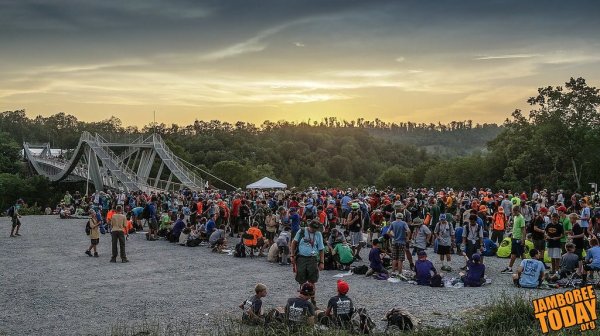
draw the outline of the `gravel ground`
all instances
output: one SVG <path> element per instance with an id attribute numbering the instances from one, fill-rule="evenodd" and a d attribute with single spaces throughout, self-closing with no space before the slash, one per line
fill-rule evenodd
<path id="1" fill-rule="evenodd" d="M 9 238 L 10 222 L 6 217 L 0 219 L 1 236 L 0 241 L 0 334 L 15 335 L 67 335 L 110 334 L 111 326 L 141 324 L 146 319 L 164 324 L 189 321 L 192 330 L 197 331 L 210 329 L 211 322 L 224 316 L 237 316 L 240 312 L 238 306 L 241 301 L 252 294 L 254 285 L 258 282 L 266 283 L 269 295 L 264 299 L 266 308 L 283 305 L 287 298 L 297 295 L 297 288 L 291 268 L 268 263 L 265 258 L 239 259 L 231 256 L 211 253 L 207 247 L 188 248 L 161 241 L 147 242 L 142 234 L 132 235 L 127 243 L 128 264 L 110 263 L 110 239 L 108 235 L 101 236 L 99 248 L 100 258 L 90 258 L 83 253 L 90 243 L 84 232 L 85 220 L 61 220 L 53 216 L 30 216 L 22 218 L 22 237 Z M 374 320 L 381 326 L 379 320 L 388 309 L 397 306 L 407 307 L 426 325 L 436 326 L 447 325 L 460 319 L 464 311 L 489 302 L 498 297 L 519 295 L 536 297 L 549 295 L 557 290 L 524 290 L 513 287 L 510 276 L 498 273 L 508 264 L 506 259 L 486 258 L 485 263 L 493 283 L 483 288 L 433 288 L 369 279 L 359 275 L 352 275 L 344 278 L 350 285 L 350 296 L 358 307 L 366 307 Z M 324 271 L 317 286 L 317 301 L 320 307 L 325 306 L 328 298 L 336 294 L 336 271 Z M 462 260 L 455 256 L 451 266 L 456 270 L 462 265 Z M 430 257 L 439 268 L 437 257 L 430 251 Z M 360 253 L 367 260 L 368 248 Z"/>

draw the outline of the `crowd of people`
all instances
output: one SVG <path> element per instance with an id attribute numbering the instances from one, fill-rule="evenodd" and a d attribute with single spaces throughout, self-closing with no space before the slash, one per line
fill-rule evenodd
<path id="1" fill-rule="evenodd" d="M 268 260 L 284 266 L 291 265 L 300 288 L 300 297 L 287 303 L 285 314 L 291 320 L 296 320 L 298 308 L 302 310 L 301 316 L 315 316 L 315 293 L 320 271 L 327 269 L 349 270 L 352 264 L 362 261 L 361 250 L 368 249 L 368 268 L 363 274 L 379 278 L 401 277 L 406 262 L 415 275 L 414 280 L 418 285 L 443 286 L 440 271 L 453 272 L 450 263 L 453 255 L 463 256 L 466 261 L 459 278 L 465 286 L 482 286 L 488 273 L 512 274 L 516 286 L 527 288 L 539 287 L 544 280 L 554 282 L 567 278 L 578 278 L 583 285 L 600 269 L 600 200 L 597 194 L 553 192 L 535 189 L 532 194 L 507 190 L 475 189 L 466 191 L 419 189 L 394 190 L 320 189 L 312 188 L 304 191 L 284 190 L 257 190 L 228 192 L 210 191 L 149 194 L 100 191 L 88 196 L 66 194 L 59 207 L 60 218 L 69 218 L 70 214 L 89 214 L 89 228 L 90 248 L 84 253 L 98 257 L 97 245 L 102 230 L 112 234 L 112 261 L 116 261 L 118 246 L 122 261 L 126 263 L 125 241 L 130 233 L 147 229 L 146 237 L 149 241 L 164 240 L 186 246 L 210 246 L 214 252 L 232 253 L 236 256 L 267 256 Z M 487 270 L 484 261 L 506 244 L 510 245 L 510 257 L 504 270 Z M 266 287 L 257 285 L 255 299 L 242 304 L 246 317 L 257 315 L 257 301 L 266 294 Z M 17 203 L 13 212 L 13 227 L 19 228 Z M 339 307 L 328 307 L 325 315 L 338 315 Z M 430 251 L 440 256 L 438 260 L 427 258 Z"/>

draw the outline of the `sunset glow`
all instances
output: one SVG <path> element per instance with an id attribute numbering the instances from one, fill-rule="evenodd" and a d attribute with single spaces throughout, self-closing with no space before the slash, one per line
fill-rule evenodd
<path id="1" fill-rule="evenodd" d="M 125 124 L 142 125 L 150 121 L 155 110 L 158 122 L 188 124 L 197 119 L 218 119 L 233 122 L 240 120 L 260 123 L 265 120 L 318 120 L 324 117 L 381 119 L 388 121 L 444 122 L 470 119 L 476 122 L 502 122 L 516 108 L 527 109 L 526 99 L 535 94 L 538 87 L 562 84 L 571 77 L 584 77 L 592 87 L 600 85 L 599 3 L 592 1 L 463 1 L 459 2 L 357 1 L 76 1 L 64 0 L 47 2 L 33 1 L 3 1 L 0 19 L 0 111 L 23 109 L 31 116 L 66 112 L 86 121 L 106 119 L 112 115 L 119 117 Z"/>

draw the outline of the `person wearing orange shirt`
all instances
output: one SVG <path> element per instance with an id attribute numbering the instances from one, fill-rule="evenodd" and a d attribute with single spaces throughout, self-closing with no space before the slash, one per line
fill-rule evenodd
<path id="1" fill-rule="evenodd" d="M 244 239 L 244 245 L 251 247 L 251 251 L 250 255 L 253 256 L 254 248 L 259 248 L 259 257 L 264 256 L 263 251 L 263 241 L 264 241 L 263 237 L 262 232 L 258 227 L 258 222 L 253 222 L 252 226 L 246 231 L 247 238 Z M 252 239 L 249 237 L 252 236 Z"/>

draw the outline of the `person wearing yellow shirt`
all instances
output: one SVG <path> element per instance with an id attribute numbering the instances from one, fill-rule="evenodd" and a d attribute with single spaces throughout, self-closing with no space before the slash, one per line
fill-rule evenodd
<path id="1" fill-rule="evenodd" d="M 120 256 L 123 263 L 129 262 L 126 256 L 125 245 L 125 231 L 127 227 L 127 219 L 125 215 L 123 215 L 123 209 L 121 205 L 118 205 L 116 209 L 116 213 L 112 216 L 110 221 L 112 241 L 112 256 L 109 262 L 116 262 L 117 253 L 118 253 L 117 244 L 118 242 L 119 246 Z"/>

